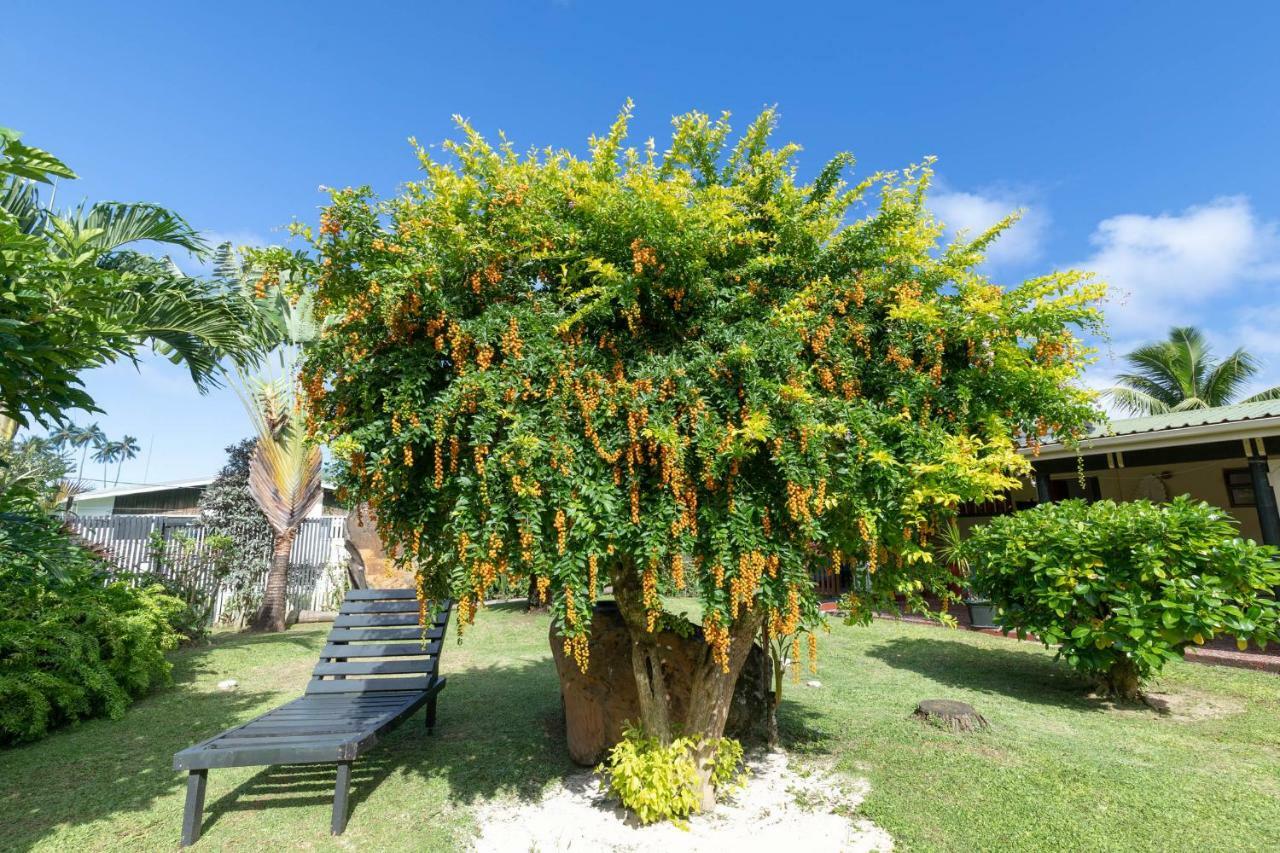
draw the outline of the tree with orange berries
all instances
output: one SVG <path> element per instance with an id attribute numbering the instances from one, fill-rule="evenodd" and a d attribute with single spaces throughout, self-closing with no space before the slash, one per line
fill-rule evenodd
<path id="1" fill-rule="evenodd" d="M 1055 273 L 1008 288 L 991 283 L 979 269 L 985 248 L 1011 220 L 971 240 L 944 245 L 925 203 L 929 165 L 846 183 L 853 158 L 839 155 L 806 184 L 796 176 L 794 145 L 771 146 L 775 114 L 767 110 L 734 142 L 728 122 L 695 113 L 678 117 L 669 149 L 625 147 L 630 105 L 605 136 L 591 139 L 585 159 L 559 149 L 518 154 L 507 142 L 493 147 L 465 123 L 441 159 L 416 149 L 424 176 L 387 201 L 362 190 L 335 191 L 317 229 L 297 228 L 314 246 L 309 260 L 294 255 L 288 277 L 308 287 L 328 324 L 301 367 L 312 430 L 341 460 L 349 499 L 373 505 L 384 539 L 416 564 L 422 598 L 455 597 L 461 634 L 497 580 L 531 581 L 548 600 L 568 655 L 589 668 L 592 603 L 613 595 L 633 640 L 633 667 L 645 730 L 665 742 L 678 730 L 714 741 L 722 734 L 733 686 L 754 637 L 790 635 L 820 623 L 813 574 L 852 565 L 868 579 L 844 603 L 861 620 L 894 598 L 922 608 L 928 592 L 947 596 L 948 572 L 934 559 L 930 540 L 963 500 L 984 500 L 1013 486 L 1026 469 L 1015 442 L 1076 434 L 1094 415 L 1091 395 L 1074 384 L 1089 356 L 1076 334 L 1096 329 L 1101 286 L 1074 272 Z M 667 585 L 702 600 L 705 642 L 684 719 L 673 719 L 654 638 Z"/>

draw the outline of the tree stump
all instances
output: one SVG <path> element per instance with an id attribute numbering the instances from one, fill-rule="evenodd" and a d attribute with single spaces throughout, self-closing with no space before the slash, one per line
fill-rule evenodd
<path id="1" fill-rule="evenodd" d="M 566 737 L 570 757 L 577 763 L 590 766 L 602 760 L 610 748 L 620 740 L 625 722 L 639 720 L 640 712 L 631 660 L 631 636 L 614 602 L 602 602 L 593 609 L 588 673 L 581 673 L 574 661 L 563 653 L 563 642 L 553 624 L 550 630 L 550 644 L 560 680 L 565 715 Z M 773 693 L 766 686 L 764 653 L 758 645 L 754 645 L 736 683 L 724 734 L 745 742 L 764 742 Z M 700 628 L 695 628 L 688 638 L 671 631 L 658 631 L 656 637 L 671 702 L 672 721 L 682 723 L 688 704 L 694 662 L 706 645 Z"/>
<path id="2" fill-rule="evenodd" d="M 970 705 L 959 701 L 937 699 L 921 701 L 914 712 L 915 716 L 925 721 L 954 732 L 968 732 L 989 729 L 989 722 Z"/>

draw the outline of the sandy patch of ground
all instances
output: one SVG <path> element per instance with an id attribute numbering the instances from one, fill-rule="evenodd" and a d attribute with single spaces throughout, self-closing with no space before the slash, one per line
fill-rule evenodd
<path id="1" fill-rule="evenodd" d="M 822 772 L 795 772 L 785 753 L 776 752 L 749 757 L 750 776 L 744 787 L 717 805 L 715 811 L 690 818 L 686 830 L 669 823 L 641 826 L 605 794 L 597 777 L 590 770 L 571 776 L 536 803 L 495 802 L 483 807 L 476 816 L 482 831 L 473 848 L 481 853 L 520 851 L 659 851 L 663 853 L 718 850 L 754 851 L 802 849 L 808 853 L 823 851 L 891 851 L 892 838 L 870 821 L 850 817 L 867 792 L 867 784 Z"/>
<path id="2" fill-rule="evenodd" d="M 1145 693 L 1146 703 L 1164 717 L 1179 722 L 1192 722 L 1236 715 L 1244 712 L 1245 707 L 1243 702 L 1233 697 L 1214 695 L 1197 691 L 1183 691 L 1178 693 L 1150 692 Z"/>

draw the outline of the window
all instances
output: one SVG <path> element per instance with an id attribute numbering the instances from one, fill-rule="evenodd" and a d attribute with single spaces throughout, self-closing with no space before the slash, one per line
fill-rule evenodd
<path id="1" fill-rule="evenodd" d="M 1223 475 L 1231 507 L 1253 507 L 1257 505 L 1251 473 L 1248 468 L 1225 469 Z"/>

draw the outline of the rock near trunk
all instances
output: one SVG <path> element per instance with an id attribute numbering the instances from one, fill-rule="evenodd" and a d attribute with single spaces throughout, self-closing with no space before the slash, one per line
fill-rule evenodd
<path id="1" fill-rule="evenodd" d="M 625 722 L 641 719 L 631 660 L 632 637 L 614 603 L 602 601 L 593 612 L 588 672 L 582 673 L 572 659 L 564 655 L 563 640 L 552 625 L 550 643 L 561 685 L 568 750 L 573 761 L 586 766 L 596 765 L 621 738 Z M 762 649 L 754 645 L 737 681 L 724 735 L 746 742 L 763 741 L 772 697 Z M 700 627 L 686 638 L 672 631 L 656 632 L 670 702 L 671 720 L 678 731 L 687 711 L 694 663 L 705 644 Z"/>

